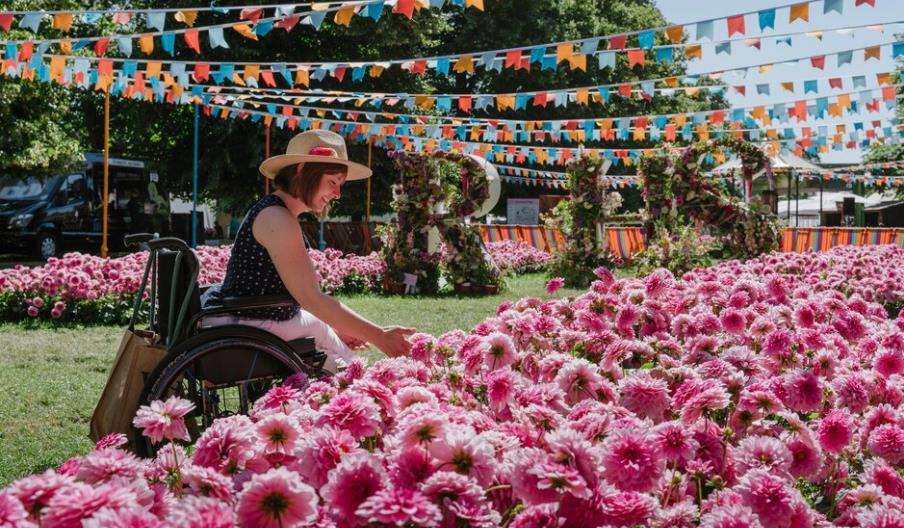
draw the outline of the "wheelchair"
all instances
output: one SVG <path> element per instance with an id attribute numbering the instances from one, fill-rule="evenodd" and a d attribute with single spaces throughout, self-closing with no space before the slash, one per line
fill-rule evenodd
<path id="1" fill-rule="evenodd" d="M 139 405 L 143 405 L 175 395 L 193 402 L 196 408 L 185 418 L 193 442 L 216 418 L 247 413 L 255 400 L 290 376 L 300 373 L 312 379 L 328 374 L 323 370 L 327 355 L 316 350 L 313 337 L 308 337 L 287 341 L 258 328 L 236 324 L 205 327 L 202 323 L 206 317 L 234 314 L 243 310 L 269 308 L 295 304 L 290 295 L 221 298 L 219 305 L 202 309 L 200 299 L 206 288 L 198 285 L 199 262 L 191 248 L 179 238 L 160 238 L 144 233 L 125 236 L 126 247 L 146 246 L 149 254 L 130 317 L 130 328 L 134 328 L 144 306 L 147 316 L 147 330 L 136 331 L 166 350 L 156 368 L 146 377 Z M 155 451 L 148 441 L 142 446 L 135 446 L 138 453 L 149 457 Z"/>

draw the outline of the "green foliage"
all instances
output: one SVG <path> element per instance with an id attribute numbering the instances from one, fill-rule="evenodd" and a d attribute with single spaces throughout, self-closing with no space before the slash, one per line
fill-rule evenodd
<path id="1" fill-rule="evenodd" d="M 661 223 L 655 228 L 655 235 L 644 250 L 636 255 L 634 261 L 638 267 L 639 274 L 647 275 L 659 268 L 664 268 L 670 271 L 674 276 L 679 277 L 692 269 L 711 266 L 713 262 L 712 254 L 719 249 L 719 244 L 714 238 L 703 236 L 690 225 L 680 225 L 672 231 L 668 231 L 669 227 Z"/>

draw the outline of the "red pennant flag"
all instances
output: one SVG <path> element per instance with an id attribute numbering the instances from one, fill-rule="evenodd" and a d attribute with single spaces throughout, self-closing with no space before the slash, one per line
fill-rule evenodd
<path id="1" fill-rule="evenodd" d="M 516 69 L 520 66 L 521 60 L 521 50 L 510 50 L 506 53 L 504 66 L 507 68 L 511 67 Z"/>
<path id="2" fill-rule="evenodd" d="M 821 70 L 824 69 L 825 63 L 825 56 L 815 56 L 810 59 L 812 67 L 816 68 Z"/>
<path id="3" fill-rule="evenodd" d="M 619 95 L 625 98 L 630 98 L 632 91 L 632 84 L 623 84 L 618 86 L 618 91 L 617 91 Z"/>
<path id="4" fill-rule="evenodd" d="M 411 73 L 416 74 L 423 76 L 425 75 L 425 73 L 427 62 L 426 60 L 418 60 L 414 62 L 414 63 L 411 69 Z"/>
<path id="5" fill-rule="evenodd" d="M 799 121 L 804 121 L 807 117 L 807 108 L 806 101 L 801 100 L 796 102 L 794 107 L 796 116 Z"/>
<path id="6" fill-rule="evenodd" d="M 332 73 L 332 76 L 341 82 L 343 79 L 347 69 L 347 67 L 343 66 L 339 66 L 341 67 L 337 67 Z"/>
<path id="7" fill-rule="evenodd" d="M 730 37 L 736 33 L 743 35 L 745 34 L 745 22 L 743 14 L 738 16 L 730 17 L 727 18 L 727 24 L 728 36 Z"/>
<path id="8" fill-rule="evenodd" d="M 265 70 L 261 72 L 261 78 L 266 86 L 275 87 L 276 83 L 273 74 L 272 70 Z"/>
<path id="9" fill-rule="evenodd" d="M 210 65 L 205 63 L 199 63 L 195 64 L 193 74 L 192 76 L 195 81 L 198 82 L 209 80 Z"/>
<path id="10" fill-rule="evenodd" d="M 644 68 L 645 62 L 645 55 L 644 50 L 640 49 L 636 50 L 629 50 L 627 53 L 629 68 L 633 68 L 635 65 L 639 65 Z"/>
<path id="11" fill-rule="evenodd" d="M 858 6 L 866 4 L 872 7 L 875 7 L 875 0 L 856 0 L 855 3 L 855 7 Z"/>
<path id="12" fill-rule="evenodd" d="M 300 17 L 299 15 L 291 15 L 280 20 L 274 23 L 274 27 L 280 29 L 285 29 L 286 32 L 291 32 L 291 31 L 299 21 Z"/>
<path id="13" fill-rule="evenodd" d="M 840 78 L 830 78 L 829 80 L 829 84 L 830 88 L 838 89 L 842 89 L 842 79 Z"/>
<path id="14" fill-rule="evenodd" d="M 521 60 L 520 69 L 522 69 L 528 72 L 530 72 L 531 69 L 530 58 L 529 56 L 522 56 Z"/>
<path id="15" fill-rule="evenodd" d="M 736 92 L 737 93 L 741 95 L 746 95 L 746 86 L 742 85 L 737 85 L 733 87 Z"/>
<path id="16" fill-rule="evenodd" d="M 541 106 L 546 107 L 548 100 L 548 96 L 546 92 L 541 92 L 534 95 L 533 106 Z"/>
<path id="17" fill-rule="evenodd" d="M 263 12 L 263 8 L 245 8 L 240 11 L 240 20 L 250 20 L 255 24 L 261 16 Z"/>
<path id="18" fill-rule="evenodd" d="M 201 53 L 199 42 L 199 33 L 198 29 L 190 29 L 183 34 L 184 39 L 188 47 L 189 47 L 199 54 Z"/>
<path id="19" fill-rule="evenodd" d="M 617 35 L 609 38 L 608 43 L 608 49 L 615 50 L 624 49 L 626 45 L 626 35 Z"/>
<path id="20" fill-rule="evenodd" d="M 95 55 L 99 57 L 104 56 L 108 46 L 109 42 L 109 38 L 102 38 L 95 42 L 94 51 Z"/>
<path id="21" fill-rule="evenodd" d="M 33 42 L 29 41 L 24 43 L 19 47 L 18 60 L 21 61 L 27 61 L 31 59 L 33 54 Z"/>
<path id="22" fill-rule="evenodd" d="M 0 14 L 0 25 L 6 32 L 10 31 L 13 19 L 13 15 L 9 13 Z"/>
<path id="23" fill-rule="evenodd" d="M 409 19 L 413 19 L 413 13 L 415 4 L 415 0 L 399 0 L 391 12 L 395 13 L 399 13 L 404 15 Z"/>
<path id="24" fill-rule="evenodd" d="M 890 101 L 895 99 L 896 95 L 894 86 L 886 86 L 882 88 L 882 95 L 883 101 Z"/>
<path id="25" fill-rule="evenodd" d="M 880 101 L 878 100 L 874 100 L 872 104 L 868 103 L 866 105 L 868 111 L 871 112 L 878 112 L 879 110 L 879 105 Z"/>
<path id="26" fill-rule="evenodd" d="M 723 111 L 717 111 L 712 113 L 709 117 L 710 123 L 715 124 L 719 124 L 724 122 L 725 112 Z"/>
<path id="27" fill-rule="evenodd" d="M 458 99 L 458 106 L 459 110 L 466 112 L 470 111 L 472 103 L 472 98 L 469 96 L 465 96 Z"/>

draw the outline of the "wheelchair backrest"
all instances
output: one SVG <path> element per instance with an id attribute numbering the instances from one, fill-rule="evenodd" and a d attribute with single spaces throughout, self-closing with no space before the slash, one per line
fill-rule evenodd
<path id="1" fill-rule="evenodd" d="M 159 336 L 159 341 L 169 346 L 184 338 L 187 323 L 193 315 L 200 311 L 200 295 L 198 286 L 199 264 L 194 251 L 183 241 L 177 238 L 158 238 L 147 241 L 149 252 L 144 274 L 135 303 L 132 317 L 130 321 L 130 329 L 133 329 L 143 301 L 145 291 L 150 285 L 150 290 L 147 300 L 149 304 L 149 328 Z"/>

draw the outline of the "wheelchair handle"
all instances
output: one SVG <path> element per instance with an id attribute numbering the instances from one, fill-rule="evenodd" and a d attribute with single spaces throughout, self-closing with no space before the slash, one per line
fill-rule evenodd
<path id="1" fill-rule="evenodd" d="M 155 235 L 150 233 L 136 233 L 132 234 L 124 235 L 124 243 L 126 247 L 137 246 L 143 243 L 146 243 L 154 239 L 155 239 Z"/>
<path id="2" fill-rule="evenodd" d="M 175 237 L 164 237 L 150 240 L 147 243 L 150 250 L 154 250 L 167 249 L 177 251 L 190 251 L 190 248 L 185 241 Z"/>

